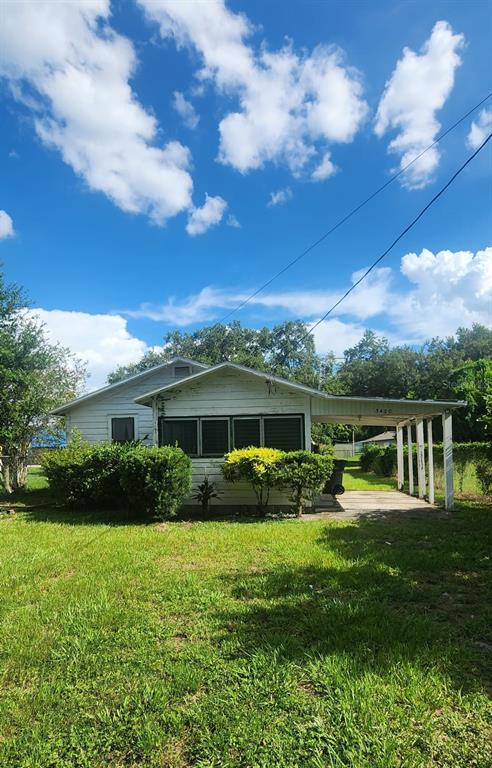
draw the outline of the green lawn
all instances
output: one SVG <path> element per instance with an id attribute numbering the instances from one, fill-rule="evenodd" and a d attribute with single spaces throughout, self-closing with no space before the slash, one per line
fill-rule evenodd
<path id="1" fill-rule="evenodd" d="M 119 524 L 93 516 L 58 511 L 48 505 L 49 493 L 41 489 L 24 495 L 25 510 L 0 516 L 0 764 L 4 768 L 141 768 L 328 768 L 491 768 L 492 707 L 485 693 L 492 690 L 491 508 L 468 502 L 449 517 L 387 522 L 335 523 L 298 521 Z"/>
<path id="2" fill-rule="evenodd" d="M 396 478 L 378 476 L 371 472 L 363 472 L 359 463 L 360 457 L 347 458 L 343 478 L 343 485 L 347 491 L 356 490 L 376 490 L 374 491 L 397 490 L 397 485 Z"/>

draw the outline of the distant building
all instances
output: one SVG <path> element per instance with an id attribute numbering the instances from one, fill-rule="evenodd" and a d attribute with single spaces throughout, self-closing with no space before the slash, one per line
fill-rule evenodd
<path id="1" fill-rule="evenodd" d="M 372 444 L 384 447 L 390 445 L 396 444 L 396 431 L 386 431 L 365 440 L 357 441 L 355 445 L 356 447 L 356 452 L 360 452 L 367 445 Z"/>

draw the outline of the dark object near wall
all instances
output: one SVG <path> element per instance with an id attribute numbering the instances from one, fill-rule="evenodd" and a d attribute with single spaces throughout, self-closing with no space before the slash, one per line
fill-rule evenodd
<path id="1" fill-rule="evenodd" d="M 343 460 L 335 460 L 333 470 L 330 478 L 324 488 L 324 493 L 334 496 L 343 494 L 345 490 L 343 483 L 343 472 L 347 462 Z"/>

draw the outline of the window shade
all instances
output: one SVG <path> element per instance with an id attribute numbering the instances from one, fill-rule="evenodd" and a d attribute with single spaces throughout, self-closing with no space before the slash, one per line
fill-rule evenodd
<path id="1" fill-rule="evenodd" d="M 229 419 L 219 419 L 215 420 L 204 419 L 201 422 L 202 447 L 202 455 L 216 455 L 221 456 L 228 452 L 229 448 Z"/>
<path id="2" fill-rule="evenodd" d="M 233 419 L 234 441 L 234 448 L 243 448 L 252 446 L 259 447 L 260 445 L 260 418 L 255 418 L 247 419 Z"/>
<path id="3" fill-rule="evenodd" d="M 118 443 L 124 443 L 133 441 L 135 438 L 134 421 L 134 417 L 119 417 L 111 419 L 112 441 Z"/>
<path id="4" fill-rule="evenodd" d="M 159 445 L 169 445 L 173 446 L 177 444 L 183 451 L 189 455 L 197 455 L 198 451 L 197 430 L 198 421 L 194 419 L 178 420 L 166 420 L 161 418 L 159 421 Z"/>
<path id="5" fill-rule="evenodd" d="M 303 443 L 302 436 L 302 421 L 300 417 L 282 418 L 272 418 L 264 417 L 264 444 L 266 447 L 277 448 L 286 451 L 298 450 L 302 448 Z"/>

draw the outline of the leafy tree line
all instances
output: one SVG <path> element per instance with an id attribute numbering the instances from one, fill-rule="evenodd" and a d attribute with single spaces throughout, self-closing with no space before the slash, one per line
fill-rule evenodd
<path id="1" fill-rule="evenodd" d="M 215 325 L 192 332 L 173 331 L 166 335 L 162 353 L 149 352 L 136 364 L 118 367 L 108 378 L 110 384 L 179 355 L 210 364 L 216 364 L 227 360 L 300 382 L 333 394 L 419 399 L 465 399 L 469 405 L 455 414 L 455 435 L 458 440 L 483 440 L 492 435 L 492 330 L 478 324 L 468 328 L 459 328 L 455 335 L 443 339 L 436 337 L 419 347 L 405 345 L 391 346 L 387 339 L 368 330 L 356 345 L 346 350 L 342 361 L 338 362 L 333 354 L 323 356 L 316 354 L 313 337 L 306 334 L 307 327 L 302 321 L 288 321 L 270 328 L 250 329 L 236 321 L 229 325 Z M 343 427 L 328 426 L 317 431 L 343 436 Z"/>
<path id="2" fill-rule="evenodd" d="M 25 485 L 27 470 L 27 455 L 33 436 L 56 427 L 50 413 L 52 409 L 76 395 L 85 379 L 84 367 L 67 349 L 48 341 L 43 324 L 27 312 L 28 301 L 23 291 L 17 285 L 7 285 L 0 271 L 0 478 L 7 494 Z"/>

